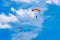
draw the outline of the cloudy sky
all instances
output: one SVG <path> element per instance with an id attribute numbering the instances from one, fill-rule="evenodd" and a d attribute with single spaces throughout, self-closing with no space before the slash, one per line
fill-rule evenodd
<path id="1" fill-rule="evenodd" d="M 0 40 L 60 40 L 60 0 L 0 0 Z M 41 10 L 41 12 L 35 11 L 33 11 L 31 10 L 35 8 L 39 8 L 37 9 Z M 37 19 L 36 17 L 37 14 Z"/>

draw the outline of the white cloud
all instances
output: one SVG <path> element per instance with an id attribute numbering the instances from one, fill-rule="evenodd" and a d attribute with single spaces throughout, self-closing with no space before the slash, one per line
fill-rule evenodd
<path id="1" fill-rule="evenodd" d="M 9 16 L 7 16 L 3 13 L 1 14 L 0 15 L 0 22 L 14 22 L 19 21 L 17 19 L 13 14 L 9 14 Z"/>
<path id="2" fill-rule="evenodd" d="M 14 29 L 13 29 L 16 33 L 12 34 L 12 39 L 11 40 L 32 40 L 33 38 L 36 38 L 38 36 L 38 33 L 42 31 L 43 26 L 42 26 L 44 20 L 46 20 L 43 18 L 43 13 L 44 13 L 44 11 L 46 11 L 45 7 L 42 9 L 41 13 L 38 12 L 33 12 L 31 11 L 32 9 L 31 8 L 28 8 L 28 9 L 18 9 L 17 11 L 15 8 L 11 7 L 11 10 L 13 13 L 16 13 L 16 16 L 20 20 L 17 24 L 20 24 L 20 25 L 18 25 L 18 27 Z M 21 27 L 21 26 L 23 27 L 23 29 L 19 30 L 18 27 Z M 36 18 L 36 15 L 37 15 L 37 18 Z M 23 21 L 22 23 L 21 21 Z M 22 32 L 20 32 L 22 30 Z M 22 25 L 20 26 L 20 25 Z M 29 31 L 29 30 L 31 30 Z M 46 18 L 47 18 L 47 17 Z M 29 25 L 29 26 L 28 25 Z M 25 30 L 26 30 L 26 31 Z M 24 32 L 25 31 L 25 32 Z"/>
<path id="3" fill-rule="evenodd" d="M 51 4 L 52 2 L 52 0 L 48 0 L 45 2 Z"/>
<path id="4" fill-rule="evenodd" d="M 51 4 L 53 4 L 60 5 L 60 0 L 46 0 L 46 3 Z"/>
<path id="5" fill-rule="evenodd" d="M 19 32 L 21 33 L 13 34 L 12 37 L 13 37 L 12 40 L 31 40 L 31 39 L 36 37 L 37 35 L 38 34 L 27 32 Z"/>
<path id="6" fill-rule="evenodd" d="M 11 28 L 11 26 L 7 23 L 12 22 L 17 22 L 18 20 L 13 14 L 9 14 L 9 16 L 6 16 L 5 13 L 1 13 L 0 16 L 0 29 L 9 28 Z"/>
<path id="7" fill-rule="evenodd" d="M 60 5 L 60 0 L 53 0 L 56 5 Z"/>
<path id="8" fill-rule="evenodd" d="M 0 23 L 0 29 L 10 29 L 11 27 L 9 24 L 5 23 L 6 24 Z"/>
<path id="9" fill-rule="evenodd" d="M 35 13 L 31 11 L 33 9 L 26 9 L 28 10 L 24 9 L 26 10 L 22 9 L 17 10 L 12 7 L 11 6 L 11 10 L 13 13 L 16 12 L 16 14 L 20 16 L 21 18 L 25 18 L 29 17 L 33 18 L 37 15 Z"/>
<path id="10" fill-rule="evenodd" d="M 20 2 L 27 3 L 31 3 L 36 2 L 34 3 L 38 2 L 37 3 L 41 0 L 12 0 L 10 1 Z"/>

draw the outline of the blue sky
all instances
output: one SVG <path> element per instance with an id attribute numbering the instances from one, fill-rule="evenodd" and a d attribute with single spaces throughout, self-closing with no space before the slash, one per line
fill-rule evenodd
<path id="1" fill-rule="evenodd" d="M 0 0 L 0 40 L 60 40 L 60 0 Z M 37 8 L 41 10 L 41 12 L 33 11 L 34 12 L 30 11 L 35 8 Z M 24 28 L 20 30 L 19 27 L 23 27 Z M 35 17 L 37 14 L 38 17 L 37 18 Z"/>

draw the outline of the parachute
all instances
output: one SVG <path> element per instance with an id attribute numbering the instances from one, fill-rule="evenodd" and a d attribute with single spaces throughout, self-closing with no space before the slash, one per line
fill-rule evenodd
<path id="1" fill-rule="evenodd" d="M 32 11 L 36 11 L 41 12 L 41 10 L 37 8 L 36 9 L 32 9 Z"/>
<path id="2" fill-rule="evenodd" d="M 33 9 L 32 8 L 32 13 L 34 11 L 41 12 L 41 10 L 37 8 Z M 36 19 L 38 17 L 36 14 Z"/>

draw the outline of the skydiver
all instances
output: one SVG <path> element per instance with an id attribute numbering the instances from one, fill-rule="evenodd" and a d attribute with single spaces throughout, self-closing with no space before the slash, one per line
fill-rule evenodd
<path id="1" fill-rule="evenodd" d="M 23 29 L 23 27 L 19 27 L 18 29 Z"/>
<path id="2" fill-rule="evenodd" d="M 37 14 L 36 17 L 37 19 Z"/>

